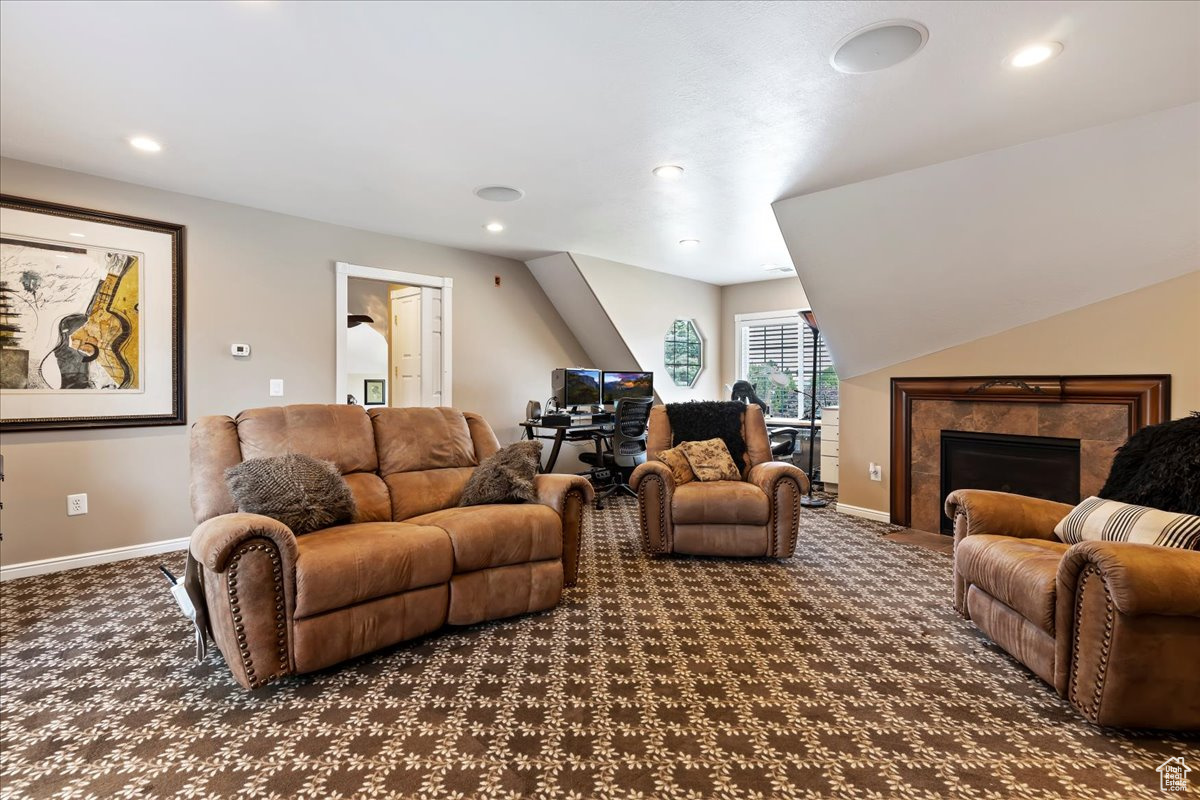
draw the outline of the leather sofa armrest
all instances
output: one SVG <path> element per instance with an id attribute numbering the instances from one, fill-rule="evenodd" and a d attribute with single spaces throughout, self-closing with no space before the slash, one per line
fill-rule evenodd
<path id="1" fill-rule="evenodd" d="M 1157 615 L 1200 617 L 1200 551 L 1196 551 L 1117 541 L 1085 541 L 1072 546 L 1062 560 L 1057 573 L 1057 582 L 1060 612 L 1065 601 L 1071 613 L 1070 600 L 1075 596 L 1082 574 L 1090 568 L 1102 580 L 1116 610 L 1128 616 Z"/>
<path id="2" fill-rule="evenodd" d="M 671 508 L 675 483 L 671 470 L 665 463 L 657 461 L 647 461 L 636 468 L 630 476 L 630 486 L 637 492 L 644 551 L 649 554 L 665 554 L 673 551 L 673 526 Z"/>
<path id="3" fill-rule="evenodd" d="M 1200 657 L 1200 552 L 1124 542 L 1088 541 L 1071 546 L 1060 563 L 1056 578 L 1055 636 L 1056 644 L 1054 686 L 1087 720 L 1102 726 L 1188 730 L 1200 730 L 1200 672 L 1194 667 Z"/>
<path id="4" fill-rule="evenodd" d="M 954 547 L 968 535 L 996 535 L 1057 541 L 1053 527 L 1073 509 L 1072 505 L 1003 492 L 970 489 L 954 491 L 948 495 L 945 505 L 946 516 L 953 521 Z M 954 569 L 954 605 L 961 617 L 970 618 L 966 604 L 967 584 L 959 572 L 956 557 Z"/>
<path id="5" fill-rule="evenodd" d="M 191 535 L 190 554 L 203 568 L 202 587 L 211 633 L 238 683 L 247 688 L 255 689 L 295 671 L 291 621 L 295 610 L 297 545 L 295 536 L 287 526 L 269 517 L 254 514 L 234 513 L 214 517 L 200 524 Z"/>
<path id="6" fill-rule="evenodd" d="M 947 517 L 954 521 L 956 542 L 966 535 L 987 534 L 1048 540 L 1055 540 L 1054 527 L 1073 510 L 1073 505 L 1003 492 L 970 489 L 954 491 L 947 497 L 945 507 Z"/>
<path id="7" fill-rule="evenodd" d="M 233 513 L 214 517 L 200 524 L 193 532 L 190 542 L 190 550 L 194 558 L 208 570 L 220 573 L 225 571 L 231 556 L 241 544 L 252 538 L 264 538 L 273 543 L 284 563 L 294 565 L 297 553 L 296 537 L 287 526 L 275 519 L 262 515 L 243 513 Z"/>
<path id="8" fill-rule="evenodd" d="M 563 474 L 540 474 L 534 477 L 534 486 L 537 492 L 537 502 L 553 509 L 560 515 L 562 527 L 564 585 L 573 586 L 577 582 L 584 507 L 594 500 L 594 490 L 590 482 L 580 476 Z"/>
<path id="9" fill-rule="evenodd" d="M 777 558 L 788 558 L 794 554 L 799 525 L 801 498 L 809 489 L 810 483 L 808 476 L 796 466 L 786 462 L 774 461 L 757 464 L 748 471 L 746 481 L 758 487 L 766 494 L 769 504 L 769 527 L 771 534 L 767 556 Z"/>

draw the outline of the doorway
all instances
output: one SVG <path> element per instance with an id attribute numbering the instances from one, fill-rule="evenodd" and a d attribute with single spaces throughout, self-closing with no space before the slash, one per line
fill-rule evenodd
<path id="1" fill-rule="evenodd" d="M 336 402 L 369 406 L 451 406 L 451 335 L 452 279 L 338 262 L 336 266 L 335 316 L 336 330 Z"/>

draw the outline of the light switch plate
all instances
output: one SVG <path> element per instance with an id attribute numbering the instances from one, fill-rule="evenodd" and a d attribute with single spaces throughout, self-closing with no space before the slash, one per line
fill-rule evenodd
<path id="1" fill-rule="evenodd" d="M 269 395 L 275 397 L 280 397 L 284 395 L 284 383 L 283 379 L 270 379 L 269 384 Z"/>
<path id="2" fill-rule="evenodd" d="M 869 466 L 869 478 L 873 481 L 882 481 L 882 464 L 871 463 Z"/>

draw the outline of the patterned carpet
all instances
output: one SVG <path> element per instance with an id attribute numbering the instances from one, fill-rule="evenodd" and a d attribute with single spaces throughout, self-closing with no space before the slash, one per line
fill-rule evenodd
<path id="1" fill-rule="evenodd" d="M 1103 732 L 1082 722 L 1053 692 L 950 612 L 950 563 L 947 556 L 881 538 L 890 528 L 828 511 L 804 511 L 797 556 L 788 563 L 691 559 L 648 560 L 640 554 L 632 500 L 619 500 L 589 518 L 585 540 L 584 580 L 557 609 L 541 615 L 448 632 L 251 694 L 234 685 L 218 653 L 195 665 L 188 632 L 150 558 L 4 583 L 0 591 L 0 797 L 431 797 L 819 798 L 824 797 L 1161 798 L 1155 767 L 1168 756 L 1183 755 L 1200 769 L 1200 744 L 1180 738 Z M 182 572 L 178 554 L 164 560 Z"/>

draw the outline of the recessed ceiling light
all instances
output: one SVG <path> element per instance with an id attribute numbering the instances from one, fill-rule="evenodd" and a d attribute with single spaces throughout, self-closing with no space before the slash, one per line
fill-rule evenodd
<path id="1" fill-rule="evenodd" d="M 1019 68 L 1026 68 L 1040 64 L 1052 58 L 1062 52 L 1064 46 L 1058 42 L 1038 42 L 1021 48 L 1008 57 L 1006 62 L 1010 67 Z"/>
<path id="2" fill-rule="evenodd" d="M 485 230 L 491 233 L 498 233 L 503 231 L 505 227 L 502 223 L 498 222 L 491 222 L 484 225 Z"/>
<path id="3" fill-rule="evenodd" d="M 790 265 L 768 264 L 763 264 L 761 268 L 765 271 L 774 272 L 782 272 L 789 273 L 794 272 L 794 267 Z"/>
<path id="4" fill-rule="evenodd" d="M 76 232 L 72 232 L 68 234 L 70 237 L 83 238 L 87 235 L 85 234 Z"/>
<path id="5" fill-rule="evenodd" d="M 156 141 L 147 137 L 141 136 L 137 136 L 129 139 L 129 144 L 136 149 L 147 152 L 158 152 L 162 150 L 162 146 Z"/>
<path id="6" fill-rule="evenodd" d="M 653 174 L 658 177 L 669 180 L 675 180 L 681 178 L 684 172 L 684 167 L 677 165 L 668 165 L 660 165 L 652 170 Z"/>
<path id="7" fill-rule="evenodd" d="M 683 239 L 678 241 L 680 245 L 686 248 L 694 248 L 700 244 L 700 240 L 696 239 Z"/>
<path id="8" fill-rule="evenodd" d="M 838 43 L 830 60 L 831 65 L 840 72 L 851 74 L 869 73 L 894 66 L 910 58 L 922 49 L 928 40 L 928 29 L 918 22 L 906 20 L 888 20 L 873 24 L 852 33 Z"/>
<path id="9" fill-rule="evenodd" d="M 494 202 L 510 202 L 522 199 L 524 195 L 523 191 L 514 187 L 499 185 L 490 185 L 477 188 L 474 193 L 482 199 Z"/>

